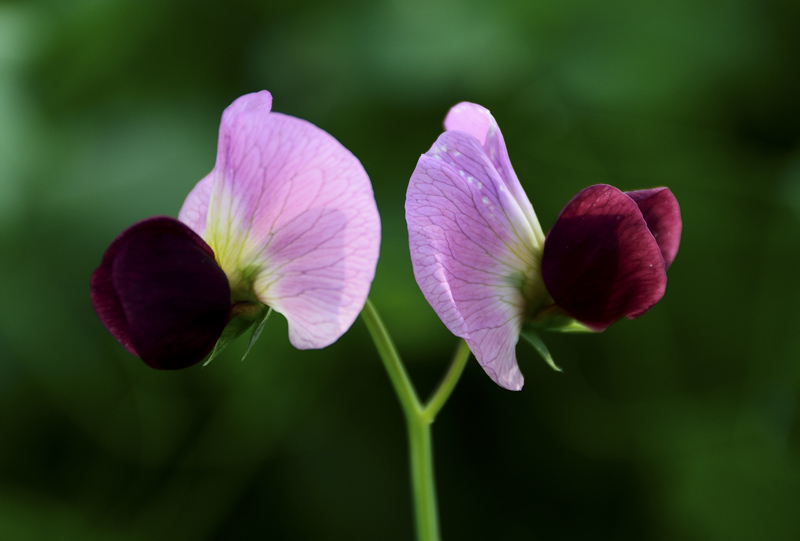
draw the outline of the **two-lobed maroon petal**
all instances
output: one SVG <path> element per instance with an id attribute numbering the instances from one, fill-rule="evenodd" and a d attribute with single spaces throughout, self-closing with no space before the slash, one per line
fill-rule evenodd
<path id="1" fill-rule="evenodd" d="M 170 217 L 155 217 L 138 222 L 124 231 L 112 242 L 91 279 L 91 299 L 95 310 L 105 327 L 129 352 L 140 357 L 149 366 L 159 369 L 176 369 L 188 367 L 202 360 L 212 349 L 226 325 L 231 307 L 228 279 L 215 260 L 213 250 L 186 225 Z"/>
<path id="2" fill-rule="evenodd" d="M 651 189 L 626 192 L 637 204 L 649 229 L 658 243 L 667 269 L 672 264 L 678 251 L 682 229 L 682 223 L 679 205 L 676 198 L 668 188 L 664 187 Z"/>
<path id="3" fill-rule="evenodd" d="M 546 238 L 542 263 L 542 271 L 544 282 L 556 305 L 593 330 L 601 331 L 623 316 L 634 318 L 643 314 L 663 297 L 666 285 L 666 270 L 676 255 L 680 239 L 681 223 L 679 207 L 672 193 L 665 188 L 626 193 L 607 185 L 595 185 L 582 190 L 564 208 Z"/>

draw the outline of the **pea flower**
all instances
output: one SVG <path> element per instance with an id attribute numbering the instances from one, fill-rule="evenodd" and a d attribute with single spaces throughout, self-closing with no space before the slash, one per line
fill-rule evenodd
<path id="1" fill-rule="evenodd" d="M 105 327 L 128 350 L 153 368 L 176 369 L 196 364 L 217 347 L 254 325 L 252 344 L 271 309 L 286 316 L 291 344 L 300 349 L 321 348 L 330 345 L 349 329 L 365 304 L 378 260 L 380 237 L 380 222 L 369 178 L 357 158 L 329 134 L 306 121 L 271 111 L 272 97 L 267 90 L 237 98 L 222 114 L 215 168 L 190 191 L 176 220 L 168 217 L 148 218 L 128 228 L 112 242 L 91 279 L 91 298 L 95 310 Z"/>
<path id="2" fill-rule="evenodd" d="M 623 316 L 633 319 L 646 312 L 662 298 L 666 285 L 666 271 L 677 254 L 682 226 L 678 202 L 667 187 L 625 193 L 609 185 L 595 185 L 582 190 L 564 207 L 548 235 L 544 235 L 533 208 L 514 173 L 499 126 L 486 108 L 465 101 L 451 108 L 444 122 L 445 129 L 429 151 L 420 157 L 407 190 L 406 214 L 414 275 L 427 301 L 450 331 L 465 339 L 482 368 L 501 387 L 519 391 L 524 381 L 517 363 L 515 348 L 521 333 L 554 365 L 537 333 L 541 330 L 603 330 Z"/>

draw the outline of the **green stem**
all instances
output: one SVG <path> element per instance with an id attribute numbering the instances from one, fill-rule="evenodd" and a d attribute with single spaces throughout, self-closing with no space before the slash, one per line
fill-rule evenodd
<path id="1" fill-rule="evenodd" d="M 409 444 L 412 490 L 415 512 L 417 541 L 439 541 L 440 537 L 438 518 L 438 510 L 433 462 L 431 423 L 424 420 L 420 414 L 416 416 L 407 416 L 407 428 L 409 439 Z"/>
<path id="2" fill-rule="evenodd" d="M 447 372 L 429 401 L 423 411 L 423 415 L 432 423 L 437 415 L 448 399 L 460 378 L 470 354 L 470 349 L 464 340 L 461 340 L 457 348 L 450 366 Z"/>
<path id="3" fill-rule="evenodd" d="M 361 314 L 370 333 L 396 392 L 406 416 L 423 411 L 420 401 L 401 360 L 397 350 L 380 317 L 368 298 Z"/>
<path id="4" fill-rule="evenodd" d="M 448 371 L 437 389 L 425 407 L 421 403 L 393 342 L 372 303 L 367 300 L 362 316 L 376 346 L 402 407 L 406 421 L 409 443 L 409 451 L 417 540 L 422 541 L 440 541 L 433 461 L 431 425 L 451 394 L 463 370 L 469 355 L 469 349 L 465 342 L 461 341 Z"/>

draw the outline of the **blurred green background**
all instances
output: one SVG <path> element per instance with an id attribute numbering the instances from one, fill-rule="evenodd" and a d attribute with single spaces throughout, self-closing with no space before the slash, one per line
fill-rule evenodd
<path id="1" fill-rule="evenodd" d="M 213 167 L 220 113 L 236 96 L 263 88 L 273 92 L 275 110 L 308 119 L 335 136 L 359 157 L 372 178 L 383 223 L 382 253 L 372 295 L 424 395 L 436 384 L 456 343 L 426 304 L 412 277 L 403 212 L 405 188 L 417 159 L 435 141 L 449 106 L 468 99 L 491 109 L 503 131 L 515 169 L 547 230 L 566 201 L 585 186 L 603 181 L 627 190 L 667 184 L 682 203 L 684 238 L 663 301 L 639 321 L 622 321 L 600 335 L 546 337 L 564 374 L 553 373 L 525 343 L 517 348 L 527 385 L 515 394 L 491 383 L 474 360 L 433 428 L 443 539 L 800 540 L 800 363 L 800 77 L 800 4 L 796 0 L 560 1 L 355 0 L 343 1 L 27 0 L 0 4 L 0 540 L 279 539 L 407 540 L 413 537 L 403 418 L 391 387 L 360 319 L 338 343 L 322 351 L 295 351 L 287 341 L 285 319 L 273 316 L 259 344 L 244 363 L 241 344 L 208 367 L 160 374 L 126 353 L 100 325 L 89 303 L 88 280 L 110 240 L 134 221 L 156 214 L 176 215 L 187 192 Z"/>

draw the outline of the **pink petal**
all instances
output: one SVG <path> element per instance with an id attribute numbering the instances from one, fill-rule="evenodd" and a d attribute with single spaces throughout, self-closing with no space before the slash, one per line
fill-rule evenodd
<path id="1" fill-rule="evenodd" d="M 243 273 L 250 273 L 257 298 L 284 315 L 289 323 L 290 340 L 298 348 L 321 348 L 337 340 L 351 325 L 363 307 L 374 275 L 380 245 L 380 222 L 369 178 L 358 160 L 334 138 L 309 122 L 270 111 L 272 97 L 266 92 L 241 96 L 224 112 L 220 128 L 219 146 L 208 207 L 207 227 L 204 236 L 214 250 L 223 269 L 234 280 Z M 185 217 L 201 216 L 206 179 L 187 198 Z"/>
<path id="2" fill-rule="evenodd" d="M 466 102 L 461 102 L 451 108 L 446 117 L 444 123 L 445 129 L 449 131 L 463 131 L 475 137 L 483 147 L 486 154 L 496 169 L 506 188 L 516 200 L 530 224 L 540 244 L 544 243 L 544 235 L 533 208 L 518 179 L 511 164 L 503 137 L 498 125 L 489 110 L 477 104 Z"/>
<path id="3" fill-rule="evenodd" d="M 678 251 L 682 229 L 682 223 L 679 205 L 676 198 L 668 188 L 662 187 L 653 189 L 626 192 L 637 204 L 646 222 L 648 227 L 658 243 L 667 269 L 672 264 Z"/>
<path id="4" fill-rule="evenodd" d="M 623 316 L 634 318 L 640 316 L 660 300 L 666 287 L 665 264 L 658 244 L 633 199 L 612 186 L 596 185 L 582 190 L 565 206 L 547 237 L 542 263 L 542 271 L 545 283 L 556 304 L 571 316 L 594 330 L 600 331 Z"/>
<path id="5" fill-rule="evenodd" d="M 421 157 L 411 178 L 406 198 L 406 219 L 408 224 L 412 262 L 416 279 L 425 297 L 450 331 L 466 340 L 479 363 L 494 381 L 505 388 L 516 390 L 522 388 L 523 378 L 517 365 L 515 350 L 526 309 L 526 299 L 523 292 L 536 286 L 527 282 L 530 277 L 538 275 L 539 260 L 537 239 L 518 201 L 512 196 L 477 139 L 461 131 L 448 131 L 441 135 L 430 151 Z"/>
<path id="6" fill-rule="evenodd" d="M 178 215 L 178 219 L 187 225 L 196 233 L 202 237 L 205 233 L 209 201 L 210 199 L 214 176 L 212 172 L 198 182 L 189 194 L 183 204 Z"/>

